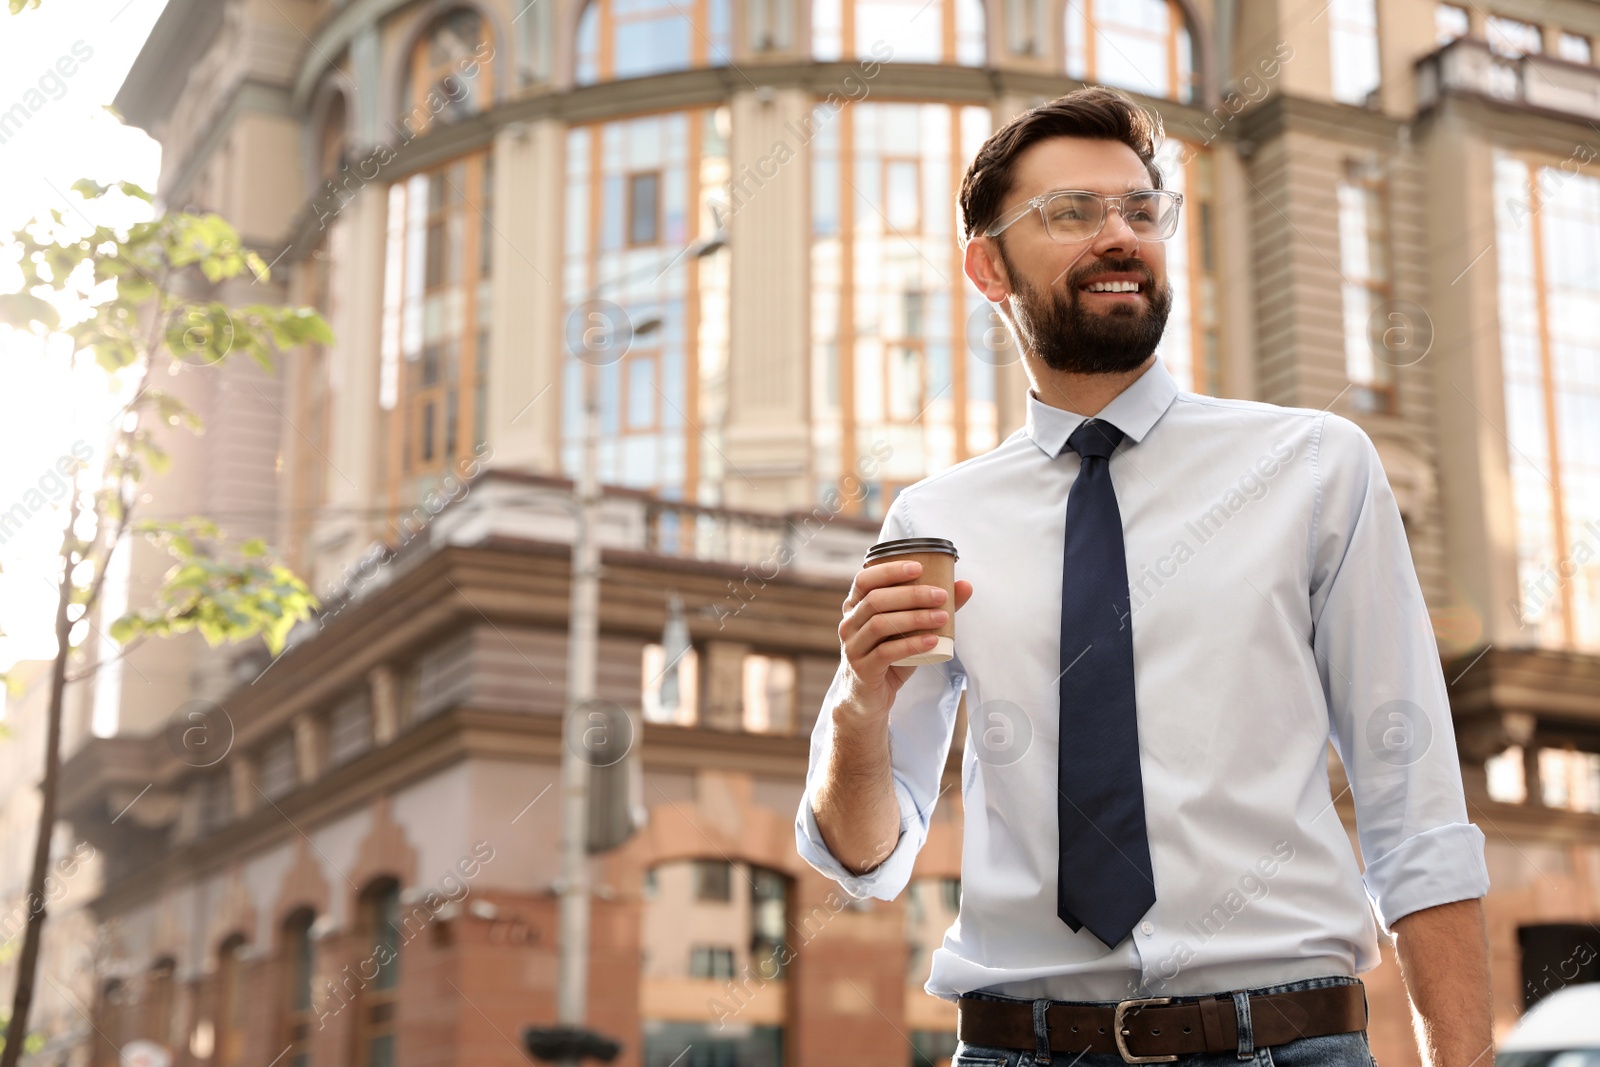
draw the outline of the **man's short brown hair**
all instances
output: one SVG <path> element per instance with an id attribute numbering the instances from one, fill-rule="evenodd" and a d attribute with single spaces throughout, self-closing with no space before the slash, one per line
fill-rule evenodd
<path id="1" fill-rule="evenodd" d="M 964 230 L 963 246 L 994 222 L 1014 185 L 1013 167 L 1016 157 L 1036 142 L 1053 137 L 1071 137 L 1118 141 L 1133 149 L 1150 174 L 1153 188 L 1162 188 L 1162 177 L 1154 161 L 1156 147 L 1162 137 L 1161 119 L 1118 90 L 1096 86 L 1082 88 L 1016 116 L 987 139 L 971 163 L 961 184 L 960 199 Z"/>

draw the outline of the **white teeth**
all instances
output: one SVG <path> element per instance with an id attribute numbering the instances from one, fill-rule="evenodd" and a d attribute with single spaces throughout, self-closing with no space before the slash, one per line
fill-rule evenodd
<path id="1" fill-rule="evenodd" d="M 1109 281 L 1092 283 L 1087 287 L 1090 292 L 1139 292 L 1139 283 L 1131 281 Z"/>

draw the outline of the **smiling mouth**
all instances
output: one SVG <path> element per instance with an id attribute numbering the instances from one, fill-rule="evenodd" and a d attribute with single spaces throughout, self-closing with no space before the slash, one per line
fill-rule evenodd
<path id="1" fill-rule="evenodd" d="M 1133 281 L 1099 281 L 1089 283 L 1080 287 L 1081 291 L 1098 294 L 1109 294 L 1140 295 L 1145 291 L 1142 283 Z"/>

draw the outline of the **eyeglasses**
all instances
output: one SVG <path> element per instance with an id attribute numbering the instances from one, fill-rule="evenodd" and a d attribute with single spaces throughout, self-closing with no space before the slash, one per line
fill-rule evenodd
<path id="1" fill-rule="evenodd" d="M 1079 242 L 1094 237 L 1102 230 L 1111 208 L 1115 207 L 1138 240 L 1161 241 L 1168 239 L 1176 232 L 1183 195 L 1174 191 L 1150 189 L 1115 195 L 1106 195 L 1086 190 L 1059 190 L 1038 195 L 1008 212 L 983 232 L 983 236 L 994 237 L 1035 209 L 1039 212 L 1050 238 L 1059 243 Z"/>

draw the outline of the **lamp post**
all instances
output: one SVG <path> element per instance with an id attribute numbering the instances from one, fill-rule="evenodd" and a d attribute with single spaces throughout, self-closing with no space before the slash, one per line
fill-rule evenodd
<path id="1" fill-rule="evenodd" d="M 536 1033 L 554 1039 L 543 1046 L 562 1067 L 577 1067 L 585 1057 L 609 1060 L 617 1053 L 616 1044 L 586 1030 L 589 926 L 588 835 L 589 745 L 592 731 L 611 728 L 602 713 L 586 709 L 595 698 L 598 631 L 599 549 L 597 533 L 600 493 L 598 470 L 600 403 L 593 370 L 584 369 L 584 427 L 580 473 L 574 487 L 575 532 L 573 541 L 569 631 L 567 714 L 564 721 L 561 773 L 562 823 L 558 934 L 557 1031 L 528 1031 L 528 1045 L 537 1057 Z M 602 363 L 620 359 L 634 335 L 652 332 L 663 324 L 657 315 L 635 326 L 624 323 L 628 336 L 620 340 L 610 333 Z M 728 244 L 719 217 L 715 233 L 695 242 L 661 268 L 662 273 L 681 257 L 701 259 Z M 594 301 L 604 286 L 631 278 L 631 274 L 591 288 L 580 308 Z"/>

